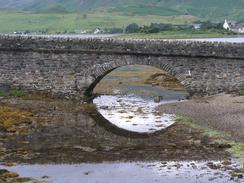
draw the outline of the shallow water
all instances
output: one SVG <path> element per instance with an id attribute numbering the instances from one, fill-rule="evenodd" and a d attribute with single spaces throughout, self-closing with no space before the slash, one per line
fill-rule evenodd
<path id="1" fill-rule="evenodd" d="M 221 42 L 236 43 L 244 43 L 244 37 L 235 37 L 233 38 L 207 38 L 191 39 L 182 39 L 185 40 L 195 41 L 208 42 Z"/>
<path id="2" fill-rule="evenodd" d="M 111 123 L 119 128 L 121 128 L 128 131 L 142 133 L 153 133 L 159 131 L 168 127 L 175 123 L 176 116 L 173 114 L 158 114 L 155 108 L 160 105 L 168 103 L 173 103 L 178 101 L 176 100 L 172 100 L 164 101 L 156 103 L 151 99 L 144 99 L 140 97 L 134 95 L 120 96 L 107 95 L 103 95 L 94 99 L 93 101 L 96 105 L 98 110 L 102 115 L 105 118 Z"/>
<path id="3" fill-rule="evenodd" d="M 122 34 L 51 34 L 49 35 L 21 35 L 24 36 L 30 36 L 47 37 L 65 38 L 77 38 L 81 39 L 90 38 L 110 38 L 115 37 L 120 35 Z M 217 42 L 221 42 L 238 43 L 244 43 L 244 37 L 242 36 L 243 37 L 238 37 L 228 38 L 230 37 L 224 38 L 203 38 L 185 39 L 176 39 L 179 40 L 187 40 L 196 41 Z"/>
<path id="4" fill-rule="evenodd" d="M 212 169 L 208 166 L 206 161 L 176 161 L 164 162 L 159 161 L 155 162 L 107 162 L 96 164 L 98 163 L 88 163 L 68 165 L 69 164 L 53 165 L 48 164 L 44 165 L 20 165 L 12 167 L 7 167 L 10 171 L 18 172 L 23 177 L 32 177 L 39 180 L 44 180 L 51 183 L 138 183 L 158 182 L 165 183 L 188 183 L 205 182 L 223 183 L 232 182 L 228 173 L 224 168 Z M 211 163 L 222 165 L 220 161 L 216 161 Z M 1 169 L 6 168 L 5 166 L 0 166 Z"/>
<path id="5" fill-rule="evenodd" d="M 41 34 L 42 35 L 37 35 L 33 34 L 35 35 L 29 34 L 31 35 L 27 34 L 29 35 L 20 35 L 23 36 L 34 36 L 38 37 L 53 38 L 73 38 L 71 39 L 76 38 L 82 39 L 93 38 L 108 38 L 117 36 L 119 34 L 49 34 L 45 35 Z"/>
<path id="6" fill-rule="evenodd" d="M 186 98 L 189 94 L 184 90 L 178 90 L 163 88 L 159 86 L 152 86 L 148 84 L 129 84 L 125 85 L 117 86 L 117 92 L 114 91 L 114 94 L 127 95 L 131 93 L 133 93 L 137 96 L 147 100 L 154 97 L 159 96 L 163 96 L 162 101 L 165 101 L 166 104 L 169 101 L 178 101 Z"/>

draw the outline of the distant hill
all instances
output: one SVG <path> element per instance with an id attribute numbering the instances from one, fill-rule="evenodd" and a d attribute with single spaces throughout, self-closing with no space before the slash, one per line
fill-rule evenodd
<path id="1" fill-rule="evenodd" d="M 103 8 L 109 11 L 123 14 L 138 15 L 160 15 L 165 16 L 190 15 L 202 18 L 217 20 L 223 19 L 225 18 L 239 20 L 244 20 L 244 0 L 126 0 L 128 1 L 120 0 L 0 0 L 0 9 L 10 9 L 26 11 L 41 12 L 60 12 L 89 11 Z"/>

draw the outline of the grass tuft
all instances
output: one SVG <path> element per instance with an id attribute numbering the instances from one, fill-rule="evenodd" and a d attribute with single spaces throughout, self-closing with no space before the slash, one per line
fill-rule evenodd
<path id="1" fill-rule="evenodd" d="M 244 165 L 244 144 L 242 143 L 238 143 L 232 140 L 231 139 L 231 134 L 225 132 L 212 129 L 209 128 L 204 126 L 201 126 L 195 123 L 191 118 L 187 117 L 180 116 L 175 120 L 179 123 L 181 123 L 189 126 L 195 129 L 198 129 L 203 132 L 203 135 L 206 135 L 216 142 L 226 143 L 231 145 L 231 148 L 227 149 L 228 152 L 235 158 L 236 158 L 241 165 Z"/>
<path id="2" fill-rule="evenodd" d="M 244 96 L 244 88 L 243 86 L 240 90 L 240 96 Z"/>
<path id="3" fill-rule="evenodd" d="M 0 91 L 0 97 L 21 97 L 25 95 L 25 92 L 21 90 L 11 90 L 7 92 L 3 91 Z"/>

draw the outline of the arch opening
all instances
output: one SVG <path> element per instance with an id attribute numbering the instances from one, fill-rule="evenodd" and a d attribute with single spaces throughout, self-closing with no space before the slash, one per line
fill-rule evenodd
<path id="1" fill-rule="evenodd" d="M 93 103 L 95 104 L 98 111 L 104 118 L 116 128 L 124 130 L 132 133 L 147 134 L 155 133 L 165 129 L 173 125 L 176 118 L 174 114 L 167 114 L 157 111 L 157 107 L 164 104 L 176 102 L 184 100 L 187 98 L 188 94 L 186 90 L 179 80 L 174 76 L 163 70 L 151 66 L 143 65 L 129 65 L 112 69 L 106 72 L 102 75 L 96 78 L 95 82 L 89 87 L 89 93 L 94 96 Z"/>

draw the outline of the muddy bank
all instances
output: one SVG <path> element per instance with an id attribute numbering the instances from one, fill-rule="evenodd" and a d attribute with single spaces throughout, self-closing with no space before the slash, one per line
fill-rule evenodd
<path id="1" fill-rule="evenodd" d="M 26 110 L 31 112 L 33 116 L 30 123 L 26 123 L 15 126 L 16 131 L 11 132 L 1 129 L 0 144 L 1 162 L 8 162 L 31 163 L 58 163 L 91 162 L 116 161 L 167 160 L 192 160 L 221 159 L 229 156 L 227 152 L 222 150 L 226 147 L 216 145 L 216 147 L 211 146 L 211 140 L 204 136 L 202 132 L 180 123 L 172 126 L 167 131 L 163 131 L 157 134 L 135 137 L 129 134 L 121 134 L 104 127 L 95 120 L 97 114 L 91 106 L 88 112 L 84 105 L 70 101 L 56 100 L 41 100 L 14 98 L 0 100 L 0 105 L 15 108 L 24 111 Z"/>
<path id="2" fill-rule="evenodd" d="M 186 116 L 193 118 L 195 122 L 201 125 L 213 128 L 217 130 L 223 131 L 231 135 L 233 139 L 239 142 L 244 142 L 244 96 L 238 96 L 234 97 L 230 95 L 226 94 L 220 94 L 220 95 L 198 99 L 191 100 L 180 103 L 161 105 L 158 109 L 160 112 Z"/>
<path id="3" fill-rule="evenodd" d="M 157 73 L 153 74 L 148 78 L 147 79 L 145 82 L 146 84 L 150 84 L 154 86 L 159 86 L 164 88 L 168 88 L 180 90 L 184 90 L 184 88 L 182 84 L 181 84 L 179 80 L 178 80 L 174 77 L 165 72 L 166 73 L 160 72 L 162 73 Z"/>
<path id="4" fill-rule="evenodd" d="M 29 177 L 40 180 L 44 182 L 50 178 L 56 182 L 61 183 L 65 180 L 73 183 L 73 180 L 83 180 L 86 182 L 95 182 L 98 180 L 104 180 L 104 182 L 111 182 L 110 175 L 116 175 L 115 179 L 120 178 L 121 171 L 116 171 L 115 167 L 121 168 L 131 167 L 130 171 L 125 171 L 126 178 L 126 182 L 135 182 L 143 179 L 142 172 L 149 172 L 145 177 L 151 177 L 151 182 L 158 182 L 153 178 L 156 177 L 162 182 L 168 182 L 169 180 L 175 182 L 193 182 L 197 179 L 188 178 L 192 176 L 199 176 L 200 180 L 215 180 L 216 176 L 215 173 L 218 173 L 218 181 L 236 180 L 240 180 L 243 175 L 243 169 L 235 167 L 235 163 L 228 160 L 232 158 L 227 151 L 231 145 L 224 143 L 217 143 L 210 137 L 206 136 L 202 130 L 179 122 L 168 128 L 155 134 L 148 134 L 140 136 L 136 136 L 132 133 L 120 133 L 120 131 L 105 125 L 105 121 L 101 119 L 93 104 L 83 104 L 78 102 L 56 99 L 52 99 L 39 96 L 37 97 L 11 97 L 1 98 L 0 105 L 3 109 L 7 109 L 15 114 L 30 114 L 27 118 L 23 118 L 20 122 L 18 117 L 10 120 L 18 120 L 20 123 L 13 122 L 11 126 L 0 126 L 0 168 L 16 172 L 22 177 Z M 5 178 L 0 175 L 0 181 L 11 182 L 14 178 Z M 107 166 L 106 173 L 100 173 L 100 166 Z M 61 172 L 66 172 L 65 177 L 60 176 Z M 60 170 L 53 174 L 51 173 L 53 169 Z M 156 169 L 150 172 L 152 167 L 156 167 Z M 69 180 L 71 174 L 75 177 Z M 1 166 L 3 165 L 11 165 L 11 167 Z M 160 176 L 163 172 L 165 177 Z M 129 174 L 134 171 L 133 175 Z M 215 163 L 219 160 L 220 163 Z M 53 167 L 55 163 L 56 168 Z"/>

